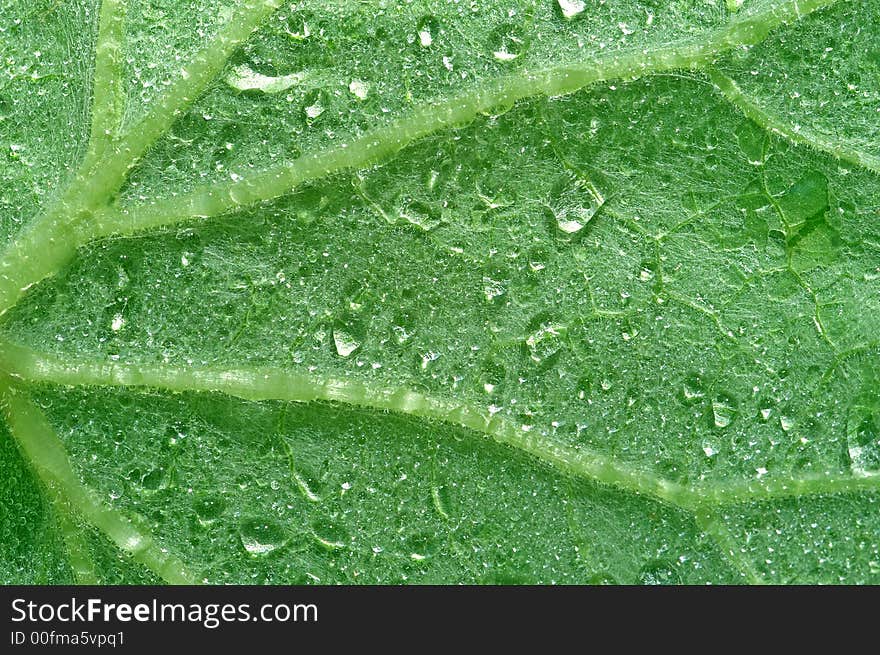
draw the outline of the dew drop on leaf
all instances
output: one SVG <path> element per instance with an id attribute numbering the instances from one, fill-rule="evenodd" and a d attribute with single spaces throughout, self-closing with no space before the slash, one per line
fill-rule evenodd
<path id="1" fill-rule="evenodd" d="M 432 45 L 434 40 L 439 32 L 439 24 L 435 17 L 428 15 L 421 18 L 417 24 L 417 31 L 419 42 L 422 47 L 426 48 Z"/>
<path id="2" fill-rule="evenodd" d="M 154 492 L 167 487 L 169 482 L 164 468 L 158 467 L 151 470 L 142 476 L 139 485 L 143 491 Z"/>
<path id="3" fill-rule="evenodd" d="M 441 543 L 437 535 L 427 532 L 420 532 L 411 535 L 406 538 L 403 546 L 404 550 L 408 552 L 411 559 L 415 561 L 423 561 L 437 553 L 440 548 Z"/>
<path id="4" fill-rule="evenodd" d="M 254 556 L 263 556 L 283 546 L 285 539 L 284 531 L 278 524 L 270 520 L 252 518 L 244 521 L 240 524 L 239 534 L 242 545 L 247 552 Z"/>
<path id="5" fill-rule="evenodd" d="M 713 419 L 715 427 L 720 428 L 726 428 L 732 423 L 737 411 L 737 402 L 733 397 L 726 394 L 721 394 L 713 400 L 712 405 Z"/>
<path id="6" fill-rule="evenodd" d="M 333 329 L 333 337 L 335 349 L 338 355 L 342 357 L 348 357 L 361 347 L 364 336 L 363 326 L 356 318 L 349 318 L 335 322 Z"/>
<path id="7" fill-rule="evenodd" d="M 647 563 L 640 569 L 639 576 L 639 583 L 646 585 L 674 585 L 681 584 L 681 579 L 677 569 L 673 562 L 666 560 L 654 560 Z"/>
<path id="8" fill-rule="evenodd" d="M 313 89 L 305 95 L 303 102 L 303 111 L 306 118 L 307 122 L 311 123 L 320 117 L 326 110 L 329 105 L 330 99 L 326 91 L 322 89 Z"/>
<path id="9" fill-rule="evenodd" d="M 557 0 L 557 5 L 563 17 L 567 19 L 571 19 L 580 14 L 586 9 L 586 3 L 582 0 Z"/>
<path id="10" fill-rule="evenodd" d="M 360 100 L 365 100 L 369 93 L 369 84 L 359 79 L 353 79 L 348 86 L 350 93 Z"/>
<path id="11" fill-rule="evenodd" d="M 862 476 L 880 474 L 880 412 L 874 411 L 867 407 L 856 406 L 851 409 L 847 423 L 847 450 L 850 462 L 850 467 L 854 474 Z"/>
<path id="12" fill-rule="evenodd" d="M 684 381 L 682 390 L 685 401 L 689 403 L 697 402 L 705 396 L 705 383 L 703 377 L 699 374 L 695 373 L 688 376 Z"/>
<path id="13" fill-rule="evenodd" d="M 530 359 L 537 363 L 555 355 L 562 348 L 562 338 L 565 332 L 565 326 L 557 323 L 543 323 L 531 334 L 527 338 L 525 342 L 528 348 Z"/>
<path id="14" fill-rule="evenodd" d="M 222 496 L 216 495 L 199 495 L 194 502 L 194 508 L 196 512 L 199 523 L 203 525 L 211 524 L 219 518 L 225 510 L 226 504 Z"/>
<path id="15" fill-rule="evenodd" d="M 524 31 L 517 26 L 510 24 L 506 24 L 497 28 L 491 35 L 490 44 L 493 56 L 496 60 L 504 62 L 513 61 L 526 51 L 528 40 Z"/>
<path id="16" fill-rule="evenodd" d="M 324 520 L 313 524 L 313 532 L 316 540 L 320 546 L 329 550 L 337 550 L 345 547 L 349 537 L 349 533 L 343 525 L 334 520 Z"/>

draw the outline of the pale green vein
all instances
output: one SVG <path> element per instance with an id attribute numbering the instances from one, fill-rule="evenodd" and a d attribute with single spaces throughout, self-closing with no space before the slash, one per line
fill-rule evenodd
<path id="1" fill-rule="evenodd" d="M 41 480 L 52 493 L 65 501 L 90 523 L 100 530 L 121 550 L 171 584 L 191 584 L 194 580 L 182 563 L 157 544 L 149 534 L 126 518 L 118 511 L 108 507 L 95 497 L 94 493 L 81 482 L 72 467 L 63 444 L 54 431 L 39 408 L 20 390 L 9 384 L 4 376 L 0 381 L 0 397 L 10 430 L 21 450 Z"/>
<path id="2" fill-rule="evenodd" d="M 824 495 L 863 492 L 880 492 L 880 474 L 859 476 L 847 475 L 832 471 L 803 475 L 799 477 L 775 477 L 765 476 L 753 479 L 712 481 L 696 484 L 690 490 L 698 500 L 699 505 L 716 506 L 747 502 L 761 502 L 814 495 Z"/>
<path id="3" fill-rule="evenodd" d="M 150 112 L 123 134 L 116 145 L 116 154 L 108 163 L 127 172 L 154 143 L 160 137 L 168 131 L 172 124 L 203 92 L 208 85 L 220 72 L 233 52 L 282 4 L 282 0 L 244 0 L 235 6 L 230 18 L 210 41 L 182 68 L 174 81 L 154 104 Z"/>
<path id="4" fill-rule="evenodd" d="M 840 160 L 876 173 L 880 173 L 880 157 L 838 142 L 808 127 L 794 126 L 768 111 L 744 93 L 736 81 L 712 67 L 708 67 L 706 71 L 713 83 L 724 97 L 732 104 L 739 108 L 745 116 L 766 130 L 798 145 L 804 145 L 829 154 Z"/>
<path id="5" fill-rule="evenodd" d="M 601 454 L 555 442 L 537 429 L 515 424 L 499 415 L 457 400 L 434 397 L 402 387 L 385 387 L 366 381 L 297 373 L 274 368 L 241 368 L 183 367 L 112 362 L 94 362 L 42 354 L 17 345 L 3 344 L 0 348 L 0 368 L 27 381 L 76 386 L 113 386 L 157 388 L 177 392 L 217 392 L 252 401 L 273 400 L 303 402 L 327 401 L 398 413 L 447 423 L 466 428 L 533 456 L 567 473 L 666 501 L 676 505 L 688 505 L 692 499 L 685 488 L 630 465 Z"/>
<path id="6" fill-rule="evenodd" d="M 102 0 L 99 18 L 99 23 L 95 54 L 95 63 L 92 86 L 93 90 L 91 121 L 91 133 L 85 167 L 89 166 L 99 159 L 119 129 L 125 106 L 122 70 L 123 48 L 125 25 L 126 0 Z"/>
<path id="7" fill-rule="evenodd" d="M 711 32 L 699 41 L 679 41 L 660 48 L 607 54 L 584 62 L 562 64 L 538 71 L 508 76 L 479 89 L 473 89 L 450 98 L 439 99 L 415 109 L 410 115 L 346 141 L 339 145 L 241 178 L 233 182 L 204 185 L 186 194 L 150 204 L 127 208 L 109 208 L 101 213 L 82 236 L 83 240 L 115 234 L 126 234 L 199 218 L 208 218 L 284 195 L 301 184 L 323 178 L 343 170 L 364 168 L 388 158 L 413 142 L 437 131 L 467 124 L 480 115 L 510 106 L 520 100 L 538 95 L 557 96 L 572 93 L 599 82 L 620 78 L 632 79 L 649 74 L 676 69 L 702 67 L 727 50 L 761 42 L 773 28 L 831 4 L 835 0 L 801 0 L 777 3 L 760 13 L 742 15 L 723 28 Z"/>
<path id="8" fill-rule="evenodd" d="M 60 497 L 55 500 L 53 514 L 66 546 L 69 562 L 77 584 L 99 584 L 100 580 L 93 560 L 91 556 L 81 528 L 75 522 L 66 509 L 66 500 Z"/>
<path id="9" fill-rule="evenodd" d="M 76 386 L 114 386 L 162 389 L 175 392 L 218 392 L 248 400 L 272 400 L 302 402 L 327 401 L 398 413 L 447 423 L 466 428 L 530 455 L 566 473 L 654 498 L 690 510 L 709 507 L 814 495 L 880 491 L 880 475 L 858 477 L 835 472 L 790 478 L 757 477 L 751 480 L 723 480 L 702 482 L 687 486 L 600 453 L 559 443 L 536 427 L 517 425 L 499 415 L 455 399 L 435 397 L 398 386 L 382 386 L 369 381 L 300 373 L 269 367 L 226 368 L 139 364 L 112 361 L 98 362 L 41 353 L 15 344 L 0 343 L 0 369 L 29 382 Z"/>
<path id="10" fill-rule="evenodd" d="M 0 316 L 13 306 L 28 288 L 57 271 L 71 261 L 83 240 L 76 235 L 93 233 L 90 227 L 95 210 L 108 204 L 139 159 L 202 92 L 223 67 L 231 54 L 279 4 L 280 0 L 246 0 L 235 9 L 230 20 L 221 27 L 217 35 L 194 56 L 191 62 L 182 68 L 177 79 L 155 103 L 152 110 L 136 124 L 104 145 L 90 145 L 90 151 L 70 185 L 42 215 L 32 221 L 0 254 Z M 111 0 L 102 10 L 96 59 L 100 65 L 96 70 L 95 89 L 96 128 L 100 133 L 107 128 L 103 121 L 115 120 L 110 116 L 117 111 L 117 101 L 108 97 L 108 93 L 122 81 L 110 78 L 117 65 L 114 39 L 121 38 L 120 13 L 111 13 L 124 0 Z"/>

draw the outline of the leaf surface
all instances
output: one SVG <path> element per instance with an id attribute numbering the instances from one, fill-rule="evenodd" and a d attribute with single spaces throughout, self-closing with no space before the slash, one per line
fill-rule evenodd
<path id="1" fill-rule="evenodd" d="M 876 0 L 441 3 L 104 0 L 0 4 L 3 68 L 0 78 L 0 387 L 6 424 L 0 436 L 0 577 L 4 582 L 415 583 L 875 583 L 880 581 L 880 389 L 877 335 L 880 331 L 880 7 Z"/>

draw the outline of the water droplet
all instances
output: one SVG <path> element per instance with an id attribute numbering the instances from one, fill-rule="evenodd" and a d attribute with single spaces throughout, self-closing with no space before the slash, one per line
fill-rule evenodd
<path id="1" fill-rule="evenodd" d="M 763 165 L 764 155 L 764 146 L 766 138 L 765 132 L 758 127 L 755 123 L 750 120 L 746 120 L 735 129 L 735 133 L 740 150 L 745 154 L 749 163 L 754 166 L 759 166 Z"/>
<path id="2" fill-rule="evenodd" d="M 562 338 L 566 331 L 566 327 L 560 324 L 551 322 L 541 323 L 541 324 L 526 340 L 530 359 L 535 362 L 540 362 L 551 357 L 560 351 L 563 345 Z"/>
<path id="3" fill-rule="evenodd" d="M 483 364 L 481 379 L 483 389 L 486 393 L 491 394 L 499 391 L 505 381 L 507 376 L 507 372 L 505 368 L 501 363 L 493 361 L 488 361 Z"/>
<path id="4" fill-rule="evenodd" d="M 504 62 L 513 61 L 526 51 L 528 44 L 528 39 L 524 30 L 517 26 L 511 24 L 507 24 L 499 27 L 492 33 L 491 40 L 492 53 L 496 60 Z"/>
<path id="5" fill-rule="evenodd" d="M 203 525 L 211 524 L 221 516 L 225 510 L 226 504 L 222 496 L 216 495 L 202 495 L 195 498 L 194 506 L 199 522 Z"/>
<path id="6" fill-rule="evenodd" d="M 278 524 L 270 520 L 256 519 L 248 519 L 241 523 L 239 533 L 241 542 L 246 551 L 253 556 L 263 556 L 283 546 L 285 541 L 284 531 Z"/>
<path id="7" fill-rule="evenodd" d="M 369 91 L 369 84 L 359 79 L 353 79 L 350 83 L 348 88 L 351 93 L 360 100 L 364 100 L 367 98 Z"/>
<path id="8" fill-rule="evenodd" d="M 124 317 L 120 314 L 116 314 L 113 318 L 111 322 L 111 331 L 118 331 L 122 329 L 125 325 L 125 321 Z"/>
<path id="9" fill-rule="evenodd" d="M 639 583 L 646 585 L 674 585 L 681 584 L 681 579 L 676 566 L 673 562 L 665 560 L 653 560 L 644 565 L 639 572 Z"/>
<path id="10" fill-rule="evenodd" d="M 437 553 L 440 548 L 441 543 L 437 536 L 432 533 L 417 533 L 409 536 L 405 539 L 403 547 L 405 551 L 409 552 L 411 559 L 417 561 L 423 561 Z"/>
<path id="11" fill-rule="evenodd" d="M 683 387 L 683 396 L 686 402 L 691 403 L 697 402 L 705 396 L 705 382 L 702 375 L 695 373 L 690 375 L 684 380 Z"/>
<path id="12" fill-rule="evenodd" d="M 257 91 L 268 94 L 277 93 L 288 89 L 302 82 L 306 77 L 305 73 L 301 72 L 275 77 L 263 75 L 254 71 L 244 64 L 234 68 L 226 78 L 227 84 L 234 89 L 240 91 Z"/>
<path id="13" fill-rule="evenodd" d="M 287 36 L 294 40 L 299 41 L 307 39 L 311 34 L 311 30 L 308 21 L 308 17 L 304 15 L 297 16 L 295 15 L 290 19 L 294 26 L 293 28 L 285 28 Z"/>
<path id="14" fill-rule="evenodd" d="M 880 474 L 880 412 L 874 411 L 867 407 L 855 406 L 850 411 L 847 423 L 847 446 L 851 469 L 854 474 L 862 476 Z"/>
<path id="15" fill-rule="evenodd" d="M 426 48 L 432 45 L 434 40 L 439 33 L 439 22 L 432 16 L 424 16 L 419 21 L 417 25 L 417 31 L 420 45 Z"/>
<path id="16" fill-rule="evenodd" d="M 431 363 L 435 361 L 440 358 L 440 353 L 430 351 L 421 355 L 421 361 L 420 368 L 425 371 Z"/>
<path id="17" fill-rule="evenodd" d="M 736 415 L 738 402 L 732 397 L 726 394 L 721 394 L 712 401 L 712 406 L 714 425 L 719 428 L 725 428 L 730 425 Z"/>
<path id="18" fill-rule="evenodd" d="M 495 302 L 495 299 L 505 294 L 505 290 L 501 283 L 485 276 L 483 279 L 483 290 L 486 301 L 490 303 Z"/>
<path id="19" fill-rule="evenodd" d="M 306 94 L 303 103 L 303 111 L 307 120 L 310 124 L 319 118 L 326 110 L 330 103 L 330 96 L 322 89 L 313 89 Z"/>
<path id="20" fill-rule="evenodd" d="M 810 219 L 825 212 L 829 207 L 828 180 L 821 172 L 813 170 L 807 172 L 778 198 L 779 207 L 787 217 L 790 224 L 796 228 Z"/>
<path id="21" fill-rule="evenodd" d="M 315 538 L 319 545 L 329 550 L 336 550 L 345 547 L 349 539 L 349 534 L 345 527 L 341 524 L 335 521 L 328 520 L 313 524 L 313 533 Z"/>
<path id="22" fill-rule="evenodd" d="M 408 201 L 398 213 L 399 217 L 409 223 L 425 231 L 429 231 L 435 228 L 441 224 L 441 215 L 439 210 L 431 204 L 418 200 L 413 201 Z"/>
<path id="23" fill-rule="evenodd" d="M 780 416 L 780 425 L 783 431 L 788 432 L 793 429 L 795 422 L 793 418 L 786 416 Z"/>
<path id="24" fill-rule="evenodd" d="M 142 476 L 140 482 L 140 487 L 144 490 L 150 492 L 154 492 L 167 487 L 168 485 L 168 481 L 165 468 L 158 467 L 151 470 Z"/>
<path id="25" fill-rule="evenodd" d="M 364 339 L 365 333 L 364 329 L 360 321 L 350 316 L 335 322 L 333 328 L 333 337 L 336 353 L 342 357 L 347 357 L 360 348 Z"/>
<path id="26" fill-rule="evenodd" d="M 557 0 L 557 5 L 564 18 L 570 19 L 582 13 L 586 8 L 586 3 L 582 0 Z"/>

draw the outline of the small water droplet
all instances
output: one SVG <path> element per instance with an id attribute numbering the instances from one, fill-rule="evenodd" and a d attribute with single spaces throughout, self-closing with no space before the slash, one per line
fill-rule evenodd
<path id="1" fill-rule="evenodd" d="M 639 583 L 646 585 L 676 585 L 681 584 L 681 579 L 676 566 L 673 562 L 665 560 L 653 560 L 644 565 L 639 572 Z"/>
<path id="2" fill-rule="evenodd" d="M 788 432 L 793 429 L 795 422 L 793 418 L 786 416 L 780 416 L 780 425 L 783 431 Z"/>
<path id="3" fill-rule="evenodd" d="M 194 506 L 199 522 L 203 525 L 208 525 L 219 519 L 225 510 L 226 504 L 222 496 L 216 495 L 200 495 L 195 499 Z"/>
<path id="4" fill-rule="evenodd" d="M 336 521 L 328 520 L 313 524 L 313 533 L 315 538 L 319 545 L 329 550 L 336 550 L 345 547 L 349 539 L 349 534 L 345 527 Z"/>
<path id="5" fill-rule="evenodd" d="M 726 394 L 720 394 L 717 398 L 713 400 L 712 405 L 714 425 L 719 428 L 725 428 L 731 424 L 736 414 L 738 404 L 734 398 Z"/>
<path id="6" fill-rule="evenodd" d="M 880 412 L 874 411 L 867 407 L 855 406 L 850 411 L 847 423 L 847 448 L 851 469 L 854 474 L 861 476 L 880 474 Z"/>
<path id="7" fill-rule="evenodd" d="M 504 62 L 509 62 L 515 60 L 526 51 L 528 44 L 528 39 L 524 30 L 516 25 L 507 24 L 499 27 L 492 34 L 490 42 L 493 55 L 496 60 Z"/>
<path id="8" fill-rule="evenodd" d="M 116 314 L 113 318 L 111 322 L 111 331 L 118 331 L 122 329 L 125 325 L 125 321 L 124 317 L 120 314 Z"/>
<path id="9" fill-rule="evenodd" d="M 285 541 L 284 531 L 275 521 L 254 518 L 246 520 L 240 524 L 239 534 L 242 545 L 248 553 L 254 556 L 263 556 L 283 546 Z"/>
<path id="10" fill-rule="evenodd" d="M 349 317 L 335 322 L 333 328 L 333 338 L 336 351 L 339 356 L 344 357 L 348 357 L 361 347 L 364 337 L 364 330 L 362 324 L 356 319 L 352 317 Z"/>
<path id="11" fill-rule="evenodd" d="M 439 22 L 432 16 L 428 15 L 421 18 L 417 25 L 417 32 L 420 45 L 425 48 L 429 47 L 433 44 L 434 40 L 439 33 Z"/>
<path id="12" fill-rule="evenodd" d="M 558 323 L 547 322 L 541 324 L 526 340 L 530 359 L 537 363 L 549 358 L 559 352 L 563 345 L 562 338 L 566 331 L 566 327 Z"/>
<path id="13" fill-rule="evenodd" d="M 351 93 L 360 100 L 364 100 L 367 98 L 369 91 L 369 84 L 359 79 L 353 79 L 350 83 L 348 88 Z"/>
<path id="14" fill-rule="evenodd" d="M 683 396 L 686 402 L 691 403 L 697 402 L 705 396 L 705 382 L 702 375 L 697 373 L 689 375 L 684 381 L 683 386 Z"/>
<path id="15" fill-rule="evenodd" d="M 557 0 L 557 5 L 562 14 L 563 18 L 570 19 L 581 14 L 586 8 L 586 3 L 582 0 Z"/>
<path id="16" fill-rule="evenodd" d="M 506 292 L 501 282 L 496 281 L 487 277 L 483 277 L 483 290 L 486 301 L 490 303 L 495 302 L 495 299 L 503 296 Z"/>
<path id="17" fill-rule="evenodd" d="M 303 111 L 307 120 L 310 124 L 319 118 L 326 110 L 330 103 L 330 96 L 322 89 L 313 89 L 306 94 L 303 103 Z"/>

